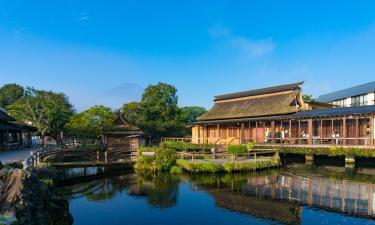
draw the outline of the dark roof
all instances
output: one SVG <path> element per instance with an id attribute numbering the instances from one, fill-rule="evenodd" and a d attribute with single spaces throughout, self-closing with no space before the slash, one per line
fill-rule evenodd
<path id="1" fill-rule="evenodd" d="M 319 96 L 319 97 L 317 100 L 317 101 L 322 102 L 330 102 L 330 101 L 342 99 L 347 98 L 352 96 L 356 96 L 368 93 L 375 92 L 375 81 L 373 82 L 372 82 L 360 85 L 345 89 L 334 92 Z"/>
<path id="2" fill-rule="evenodd" d="M 15 119 L 10 116 L 1 109 L 0 110 L 0 121 L 15 121 Z"/>
<path id="3" fill-rule="evenodd" d="M 278 92 L 292 90 L 299 88 L 299 86 L 303 84 L 305 82 L 298 82 L 296 83 L 288 84 L 270 87 L 252 90 L 240 92 L 233 93 L 216 96 L 215 97 L 214 101 L 218 101 L 223 100 L 237 98 L 252 96 L 264 94 L 266 94 Z"/>
<path id="4" fill-rule="evenodd" d="M 114 135 L 139 135 L 144 133 L 137 127 L 128 122 L 124 117 L 120 111 L 118 111 L 117 114 L 117 116 L 114 122 L 114 124 L 111 128 L 107 129 L 104 130 L 104 134 L 107 135 L 109 134 Z"/>
<path id="5" fill-rule="evenodd" d="M 296 106 L 292 104 L 297 97 L 301 90 L 294 90 L 294 91 L 275 93 L 270 95 L 262 96 L 256 96 L 248 98 L 223 101 L 217 101 L 214 105 L 209 111 L 198 118 L 198 121 L 216 120 L 245 118 L 254 117 L 269 116 L 295 113 L 297 110 Z"/>
<path id="6" fill-rule="evenodd" d="M 29 126 L 25 125 L 17 124 L 9 122 L 0 122 L 0 130 L 18 131 L 27 131 L 34 132 L 38 130 L 34 127 Z"/>
<path id="7" fill-rule="evenodd" d="M 293 118 L 314 117 L 321 117 L 338 116 L 349 115 L 368 114 L 375 113 L 375 105 L 371 105 L 369 106 L 349 107 L 332 108 L 324 109 L 311 110 L 301 111 L 297 113 L 287 116 L 287 118 Z"/>

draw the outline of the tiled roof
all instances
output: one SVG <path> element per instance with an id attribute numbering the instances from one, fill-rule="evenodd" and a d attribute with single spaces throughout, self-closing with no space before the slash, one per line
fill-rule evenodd
<path id="1" fill-rule="evenodd" d="M 372 82 L 360 85 L 345 89 L 334 92 L 319 96 L 319 97 L 317 100 L 317 101 L 322 102 L 330 102 L 334 100 L 337 100 L 347 98 L 352 96 L 356 96 L 368 93 L 375 92 L 375 81 L 373 82 Z"/>

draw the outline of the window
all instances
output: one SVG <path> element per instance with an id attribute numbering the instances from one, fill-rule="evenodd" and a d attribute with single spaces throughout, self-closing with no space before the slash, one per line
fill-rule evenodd
<path id="1" fill-rule="evenodd" d="M 331 103 L 334 105 L 340 107 L 346 107 L 347 106 L 346 99 L 339 99 L 341 100 L 336 100 Z"/>
<path id="2" fill-rule="evenodd" d="M 358 106 L 362 106 L 367 105 L 367 94 L 363 95 L 362 95 L 351 97 L 351 106 L 355 107 Z"/>

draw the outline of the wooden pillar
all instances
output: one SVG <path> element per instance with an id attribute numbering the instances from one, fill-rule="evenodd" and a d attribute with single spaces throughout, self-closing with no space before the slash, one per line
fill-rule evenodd
<path id="1" fill-rule="evenodd" d="M 374 133 L 375 135 L 374 126 L 374 114 L 371 114 L 370 121 L 370 145 L 374 145 L 375 144 L 374 141 L 374 135 L 375 137 Z"/>
<path id="2" fill-rule="evenodd" d="M 9 146 L 10 148 L 9 143 L 9 130 L 7 130 L 6 133 L 6 150 L 9 150 Z"/>
<path id="3" fill-rule="evenodd" d="M 320 118 L 320 140 L 321 138 L 320 143 L 323 144 L 323 120 L 324 119 Z"/>
<path id="4" fill-rule="evenodd" d="M 334 135 L 333 137 L 334 131 L 334 119 L 332 116 L 331 121 L 331 137 L 332 145 L 334 145 L 335 144 L 334 139 Z"/>
<path id="5" fill-rule="evenodd" d="M 312 140 L 313 134 L 313 121 L 310 117 L 310 119 L 308 119 L 308 144 L 311 144 L 309 145 L 313 144 L 313 138 Z"/>
<path id="6" fill-rule="evenodd" d="M 248 129 L 249 129 L 248 134 L 248 139 L 251 140 L 252 138 L 251 126 L 251 122 L 249 120 Z"/>
<path id="7" fill-rule="evenodd" d="M 221 135 L 220 134 L 220 126 L 221 125 L 217 124 L 217 139 L 219 139 Z"/>
<path id="8" fill-rule="evenodd" d="M 255 134 L 255 143 L 259 142 L 258 141 L 258 121 L 256 121 L 256 125 Z"/>
<path id="9" fill-rule="evenodd" d="M 242 121 L 241 125 L 240 136 L 240 143 L 242 144 L 244 140 L 243 141 L 244 137 L 244 124 Z"/>
<path id="10" fill-rule="evenodd" d="M 271 143 L 274 144 L 275 144 L 275 122 L 273 119 L 271 122 Z"/>
<path id="11" fill-rule="evenodd" d="M 346 145 L 346 138 L 347 134 L 346 127 L 346 118 L 344 115 L 343 120 L 343 145 Z"/>
<path id="12" fill-rule="evenodd" d="M 288 140 L 289 138 L 289 144 L 291 144 L 292 131 L 291 124 L 292 123 L 290 119 L 289 121 L 289 135 Z"/>
<path id="13" fill-rule="evenodd" d="M 301 144 L 301 119 L 299 119 L 298 122 L 298 143 Z"/>
<path id="14" fill-rule="evenodd" d="M 356 145 L 360 144 L 359 143 L 359 139 L 358 141 L 359 135 L 359 118 L 360 117 L 356 116 L 355 119 L 356 122 L 354 123 L 356 123 L 355 128 L 356 141 Z"/>

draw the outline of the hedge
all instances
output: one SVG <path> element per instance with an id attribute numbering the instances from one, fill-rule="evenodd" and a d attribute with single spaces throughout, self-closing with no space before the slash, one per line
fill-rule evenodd
<path id="1" fill-rule="evenodd" d="M 138 150 L 138 154 L 137 161 L 135 165 L 136 170 L 137 169 L 143 170 L 160 171 L 168 171 L 175 163 L 177 156 L 175 150 L 171 149 L 166 149 L 158 147 L 140 147 Z M 156 154 L 152 155 L 142 155 L 143 152 L 153 152 Z"/>
<path id="2" fill-rule="evenodd" d="M 166 148 L 173 149 L 177 151 L 190 150 L 209 150 L 215 147 L 215 145 L 213 144 L 197 144 L 189 143 L 181 141 L 165 141 L 160 143 L 160 147 L 162 148 Z"/>
<path id="3" fill-rule="evenodd" d="M 300 154 L 307 155 L 317 155 L 336 156 L 365 157 L 375 157 L 375 149 L 367 148 L 346 148 L 334 146 L 333 146 L 329 148 L 301 148 L 285 147 L 281 147 L 280 149 L 280 153 Z"/>

